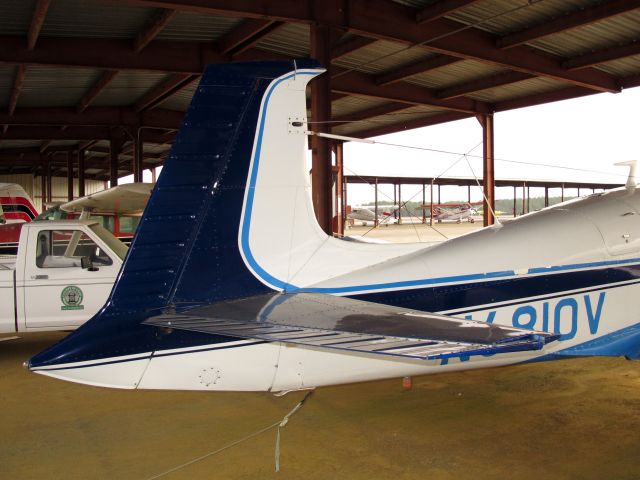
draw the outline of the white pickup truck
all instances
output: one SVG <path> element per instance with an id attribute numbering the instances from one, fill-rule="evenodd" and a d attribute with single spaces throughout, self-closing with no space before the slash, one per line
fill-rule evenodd
<path id="1" fill-rule="evenodd" d="M 105 303 L 114 283 L 127 251 L 127 246 L 96 222 L 89 220 L 69 220 L 65 221 L 32 222 L 24 225 L 21 230 L 17 256 L 0 256 L 0 333 L 75 329 L 94 315 Z"/>

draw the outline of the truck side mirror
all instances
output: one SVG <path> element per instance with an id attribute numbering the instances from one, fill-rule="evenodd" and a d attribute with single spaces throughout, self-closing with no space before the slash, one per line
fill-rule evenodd
<path id="1" fill-rule="evenodd" d="M 86 256 L 82 257 L 81 258 L 81 268 L 90 271 L 96 271 L 100 270 L 98 268 L 93 266 L 93 263 L 90 257 Z"/>

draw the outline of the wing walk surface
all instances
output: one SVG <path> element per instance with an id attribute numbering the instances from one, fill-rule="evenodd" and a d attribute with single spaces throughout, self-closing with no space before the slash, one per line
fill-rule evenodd
<path id="1" fill-rule="evenodd" d="M 364 353 L 428 360 L 542 349 L 545 344 L 558 339 L 557 335 L 479 322 L 328 295 L 309 293 L 284 294 L 274 293 L 237 300 L 220 302 L 192 309 L 184 313 L 165 313 L 147 319 L 144 323 L 151 326 L 241 338 L 247 338 Z"/>

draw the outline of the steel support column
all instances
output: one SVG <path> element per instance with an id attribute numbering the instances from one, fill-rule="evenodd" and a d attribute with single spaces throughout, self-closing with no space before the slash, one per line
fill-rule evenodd
<path id="1" fill-rule="evenodd" d="M 135 130 L 134 150 L 133 163 L 133 168 L 134 182 L 143 182 L 143 162 L 144 164 L 143 148 L 142 133 L 140 127 Z"/>
<path id="2" fill-rule="evenodd" d="M 549 206 L 549 188 L 547 187 L 545 187 L 545 191 L 544 206 L 547 207 Z"/>
<path id="3" fill-rule="evenodd" d="M 484 226 L 488 226 L 494 224 L 495 220 L 493 213 L 495 210 L 495 181 L 494 158 L 494 127 L 493 114 L 485 114 L 476 116 L 483 129 L 483 188 L 484 192 L 483 209 L 483 220 Z"/>
<path id="4" fill-rule="evenodd" d="M 337 231 L 338 235 L 343 236 L 344 234 L 344 227 L 342 209 L 343 187 L 343 142 L 335 142 L 336 166 L 336 185 L 335 214 L 337 221 Z"/>
<path id="5" fill-rule="evenodd" d="M 514 218 L 517 217 L 516 205 L 517 195 L 517 191 L 516 186 L 513 186 L 513 216 Z"/>
<path id="6" fill-rule="evenodd" d="M 379 223 L 378 218 L 378 179 L 376 176 L 375 180 L 375 184 L 374 211 L 374 227 L 378 227 Z"/>
<path id="7" fill-rule="evenodd" d="M 433 180 L 432 180 L 430 187 L 430 220 L 429 224 L 432 228 L 433 225 L 434 207 L 433 205 L 434 197 L 433 185 L 434 187 Z"/>
<path id="8" fill-rule="evenodd" d="M 394 219 L 397 219 L 398 217 L 398 212 L 396 208 L 397 203 L 398 205 L 397 198 L 396 185 L 397 184 L 393 183 L 393 205 L 392 207 L 393 211 Z"/>
<path id="9" fill-rule="evenodd" d="M 78 152 L 78 196 L 81 197 L 85 196 L 85 150 L 81 148 Z"/>
<path id="10" fill-rule="evenodd" d="M 109 168 L 110 174 L 109 178 L 110 182 L 110 186 L 113 187 L 118 185 L 118 178 L 119 156 L 122 148 L 123 142 L 122 138 L 112 135 L 110 139 L 109 149 L 110 157 Z"/>
<path id="11" fill-rule="evenodd" d="M 73 181 L 73 152 L 68 150 L 67 155 L 67 197 L 68 201 L 74 200 L 73 199 L 74 188 Z"/>
<path id="12" fill-rule="evenodd" d="M 52 188 L 51 165 L 51 155 L 47 153 L 46 158 L 46 168 L 45 172 L 46 180 L 46 202 L 52 202 Z"/>
<path id="13" fill-rule="evenodd" d="M 401 189 L 401 184 L 398 184 L 398 200 L 397 204 L 398 208 L 397 207 L 398 215 L 398 225 L 402 225 L 402 210 Z M 395 209 L 395 204 L 394 207 Z"/>
<path id="14" fill-rule="evenodd" d="M 330 31 L 329 27 L 322 25 L 312 25 L 310 31 L 311 57 L 316 58 L 328 71 L 316 78 L 311 84 L 311 117 L 314 122 L 314 129 L 319 132 L 330 133 L 329 122 L 331 115 L 331 99 L 330 68 L 331 58 Z M 328 139 L 312 135 L 311 141 L 312 149 L 312 197 L 317 220 L 321 228 L 328 234 L 332 235 L 331 220 L 331 151 Z"/>
<path id="15" fill-rule="evenodd" d="M 426 184 L 423 183 L 422 186 L 422 224 L 426 224 L 426 213 L 425 204 L 426 200 L 425 195 Z"/>
<path id="16" fill-rule="evenodd" d="M 41 153 L 40 152 L 41 174 L 41 210 L 43 213 L 46 209 L 45 205 L 47 197 L 47 182 L 48 160 L 48 156 Z"/>

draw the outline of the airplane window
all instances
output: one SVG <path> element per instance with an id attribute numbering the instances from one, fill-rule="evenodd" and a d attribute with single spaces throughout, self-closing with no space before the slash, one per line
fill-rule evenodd
<path id="1" fill-rule="evenodd" d="M 106 265 L 112 265 L 113 261 L 88 235 L 81 231 L 67 230 L 50 230 L 39 232 L 36 244 L 36 264 L 38 268 L 58 268 L 81 267 L 81 257 L 89 257 L 95 266 Z"/>
<path id="2" fill-rule="evenodd" d="M 2 207 L 1 203 L 0 206 L 0 224 L 2 224 L 6 223 L 6 221 Z"/>

